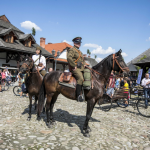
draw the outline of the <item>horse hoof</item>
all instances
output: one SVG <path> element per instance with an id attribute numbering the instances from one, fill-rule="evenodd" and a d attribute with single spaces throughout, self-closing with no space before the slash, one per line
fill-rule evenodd
<path id="1" fill-rule="evenodd" d="M 47 123 L 48 128 L 52 128 L 52 127 L 51 123 Z"/>
<path id="2" fill-rule="evenodd" d="M 28 116 L 27 121 L 30 121 L 31 119 L 31 117 L 29 117 Z"/>
<path id="3" fill-rule="evenodd" d="M 40 121 L 41 117 L 37 117 L 37 120 Z"/>
<path id="4" fill-rule="evenodd" d="M 92 131 L 91 128 L 88 128 L 87 131 L 90 132 Z"/>
<path id="5" fill-rule="evenodd" d="M 56 122 L 54 121 L 51 123 L 54 127 L 56 124 Z"/>
<path id="6" fill-rule="evenodd" d="M 91 134 L 87 133 L 82 134 L 86 137 L 90 138 L 90 135 Z"/>

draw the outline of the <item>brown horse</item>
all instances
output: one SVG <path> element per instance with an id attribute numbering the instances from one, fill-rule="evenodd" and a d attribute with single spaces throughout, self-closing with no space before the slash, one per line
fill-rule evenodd
<path id="1" fill-rule="evenodd" d="M 93 109 L 97 101 L 102 97 L 104 92 L 104 88 L 110 76 L 112 70 L 116 71 L 120 72 L 119 71 L 123 72 L 124 71 L 128 72 L 129 70 L 124 61 L 121 54 L 122 50 L 120 50 L 115 54 L 109 55 L 109 56 L 102 60 L 102 61 L 92 68 L 93 78 L 93 82 L 94 88 L 89 90 L 84 90 L 85 98 L 87 102 L 87 106 L 86 119 L 83 127 L 84 135 L 84 136 L 89 137 L 89 133 L 91 130 L 89 126 L 88 127 L 88 123 L 93 111 Z M 76 100 L 76 94 L 75 89 L 70 88 L 62 85 L 60 85 L 58 81 L 61 73 L 56 71 L 51 72 L 51 73 L 46 75 L 43 80 L 39 95 L 38 106 L 38 110 L 37 115 L 39 116 L 44 104 L 45 96 L 46 95 L 47 95 L 46 108 L 47 119 L 47 123 L 48 127 L 52 127 L 50 125 L 54 123 L 53 112 L 54 103 L 56 102 L 57 98 L 60 93 L 70 99 Z M 49 116 L 49 109 L 50 111 L 50 119 Z"/>
<path id="2" fill-rule="evenodd" d="M 29 107 L 29 116 L 27 120 L 29 120 L 30 122 L 31 117 L 32 101 L 32 96 L 35 96 L 35 108 L 36 110 L 36 106 L 38 98 L 39 92 L 42 82 L 42 77 L 41 77 L 39 72 L 36 69 L 34 65 L 34 63 L 32 59 L 33 58 L 31 58 L 27 56 L 23 59 L 25 60 L 21 63 L 23 63 L 20 68 L 20 71 L 25 74 L 26 72 L 26 81 L 25 79 L 26 88 L 29 94 L 29 102 L 30 100 Z"/>

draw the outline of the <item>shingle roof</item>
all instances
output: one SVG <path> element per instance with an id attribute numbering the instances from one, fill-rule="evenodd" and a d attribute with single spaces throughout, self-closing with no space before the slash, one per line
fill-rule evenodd
<path id="1" fill-rule="evenodd" d="M 14 51 L 18 51 L 30 53 L 35 54 L 36 50 L 36 47 L 40 47 L 38 44 L 32 44 L 32 46 L 31 47 L 27 47 L 22 44 L 19 40 L 15 40 L 14 43 L 8 43 L 3 40 L 0 38 L 0 48 L 5 48 L 3 49 L 7 48 L 5 49 L 10 49 Z M 42 55 L 47 56 L 53 56 L 51 54 L 41 47 L 42 52 Z"/>
<path id="2" fill-rule="evenodd" d="M 32 45 L 31 47 L 27 47 L 22 44 L 19 40 L 24 40 L 30 36 L 31 36 L 31 37 L 35 42 L 36 43 L 36 42 L 32 35 L 30 34 L 24 34 L 24 32 L 23 32 L 14 26 L 9 22 L 3 21 L 5 20 L 0 19 L 0 33 L 1 35 L 6 33 L 10 31 L 13 31 L 16 36 L 18 36 L 18 40 L 15 40 L 14 43 L 9 43 L 5 42 L 1 37 L 0 40 L 0 49 L 6 49 L 14 51 L 19 51 L 29 53 L 35 54 L 36 48 L 37 47 L 41 47 L 42 53 L 42 55 L 46 56 L 50 56 L 53 57 L 51 53 L 47 51 L 43 48 L 37 44 L 33 44 Z"/>
<path id="3" fill-rule="evenodd" d="M 0 19 L 0 26 L 5 28 L 8 29 L 6 28 L 11 28 L 16 31 L 24 34 L 24 32 L 23 32 L 16 27 L 11 24 L 11 23 L 4 21 Z"/>
<path id="4" fill-rule="evenodd" d="M 57 51 L 60 51 L 61 52 L 68 47 L 74 47 L 65 42 L 61 42 L 63 43 L 48 44 L 45 45 L 45 48 L 48 52 L 52 53 L 53 48 L 56 52 L 55 54 L 55 58 L 57 55 Z"/>
<path id="5" fill-rule="evenodd" d="M 128 67 L 131 72 L 137 72 L 138 71 L 135 66 L 131 63 L 131 65 L 130 63 Z"/>
<path id="6" fill-rule="evenodd" d="M 150 47 L 149 49 L 145 51 L 136 57 L 131 61 L 126 64 L 128 65 L 132 63 L 134 64 L 137 63 L 145 54 L 148 58 L 150 55 Z"/>
<path id="7" fill-rule="evenodd" d="M 30 34 L 20 34 L 19 36 L 19 40 L 25 40 L 29 38 L 30 36 L 35 43 L 36 43 L 36 42 L 32 35 Z"/>
<path id="8" fill-rule="evenodd" d="M 146 58 L 141 60 L 136 63 L 133 64 L 136 65 L 143 67 L 141 66 L 145 65 L 146 67 L 150 67 L 150 56 L 146 57 Z"/>
<path id="9" fill-rule="evenodd" d="M 12 32 L 13 32 L 16 37 L 19 38 L 18 34 L 16 34 L 16 32 L 11 28 L 7 29 L 4 29 L 0 30 L 0 35 L 4 36 L 9 33 Z"/>

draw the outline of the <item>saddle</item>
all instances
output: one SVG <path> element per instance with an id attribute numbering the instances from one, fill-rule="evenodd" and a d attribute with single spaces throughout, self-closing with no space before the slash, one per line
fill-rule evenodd
<path id="1" fill-rule="evenodd" d="M 71 72 L 64 72 L 60 75 L 59 80 L 59 84 L 73 88 L 76 88 L 76 79 L 73 77 Z"/>
<path id="2" fill-rule="evenodd" d="M 76 84 L 77 84 L 75 77 L 73 76 L 71 72 L 64 72 L 60 75 L 59 80 L 59 84 L 62 85 L 67 86 L 72 88 L 76 88 Z M 92 87 L 92 90 L 93 88 L 93 81 L 91 78 L 90 83 L 91 84 L 92 84 L 92 86 L 90 85 L 88 86 L 89 88 L 86 87 L 86 83 L 87 81 L 84 73 L 83 77 L 84 76 L 83 88 L 85 89 L 89 89 L 88 90 Z"/>

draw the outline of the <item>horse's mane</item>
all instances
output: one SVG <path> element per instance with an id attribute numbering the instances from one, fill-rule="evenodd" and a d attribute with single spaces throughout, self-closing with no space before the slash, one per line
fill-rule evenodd
<path id="1" fill-rule="evenodd" d="M 101 61 L 99 63 L 92 67 L 92 69 L 96 70 L 102 65 L 105 63 L 107 63 L 108 67 L 107 65 L 108 69 L 110 67 L 111 57 L 112 54 L 108 56 Z"/>

